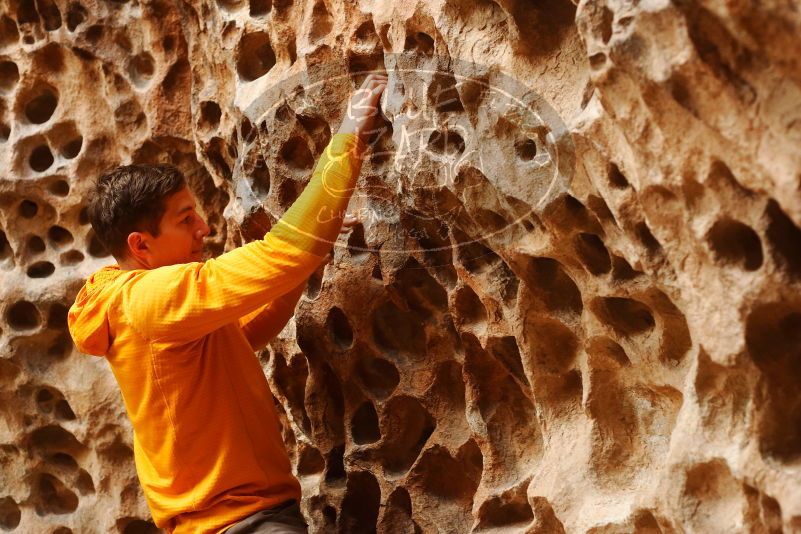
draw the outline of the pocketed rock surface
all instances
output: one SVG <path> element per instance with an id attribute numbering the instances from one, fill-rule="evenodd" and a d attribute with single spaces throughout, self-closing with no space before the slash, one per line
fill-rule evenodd
<path id="1" fill-rule="evenodd" d="M 170 162 L 184 170 L 211 227 L 210 256 L 260 237 L 294 201 L 345 111 L 345 101 L 369 69 L 385 70 L 391 79 L 351 207 L 363 222 L 334 246 L 334 260 L 312 278 L 292 322 L 260 357 L 282 414 L 284 434 L 305 493 L 302 507 L 313 532 L 801 533 L 801 54 L 801 13 L 792 2 L 625 0 L 437 0 L 433 1 L 255 0 L 6 0 L 0 11 L 0 530 L 23 533 L 154 533 L 133 466 L 131 428 L 107 361 L 76 352 L 66 330 L 66 312 L 86 276 L 112 260 L 92 232 L 83 210 L 86 193 L 96 175 L 118 164 Z"/>

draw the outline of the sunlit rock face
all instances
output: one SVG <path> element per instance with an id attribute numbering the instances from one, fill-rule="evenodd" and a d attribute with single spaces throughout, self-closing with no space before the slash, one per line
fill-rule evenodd
<path id="1" fill-rule="evenodd" d="M 106 361 L 76 352 L 66 331 L 66 311 L 87 275 L 112 261 L 92 232 L 83 209 L 89 184 L 100 172 L 122 163 L 172 163 L 184 170 L 212 230 L 209 256 L 261 237 L 302 191 L 316 160 L 341 121 L 348 96 L 371 69 L 389 73 L 389 84 L 351 207 L 363 222 L 334 246 L 334 261 L 313 276 L 291 323 L 260 357 L 282 414 L 283 430 L 304 494 L 303 510 L 313 532 L 528 532 L 543 533 L 801 532 L 801 123 L 801 14 L 790 2 L 506 0 L 369 1 L 213 0 L 189 2 L 122 0 L 9 0 L 0 7 L 0 402 L 0 529 L 23 533 L 155 532 L 134 470 L 131 431 L 118 389 Z"/>

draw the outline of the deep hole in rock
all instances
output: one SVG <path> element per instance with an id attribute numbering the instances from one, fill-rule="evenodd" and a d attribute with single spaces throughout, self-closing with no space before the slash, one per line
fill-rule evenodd
<path id="1" fill-rule="evenodd" d="M 78 475 L 75 481 L 75 487 L 81 495 L 87 495 L 95 492 L 94 482 L 91 476 L 88 472 L 83 469 L 79 469 Z"/>
<path id="2" fill-rule="evenodd" d="M 266 198 L 270 191 L 271 185 L 271 178 L 269 169 L 263 157 L 259 156 L 254 164 L 253 170 L 251 172 L 251 182 L 254 193 L 261 198 Z"/>
<path id="3" fill-rule="evenodd" d="M 436 444 L 426 451 L 421 458 L 419 464 L 410 477 L 415 485 L 426 494 L 445 501 L 457 501 L 467 509 L 469 509 L 478 486 L 480 473 L 478 477 L 450 454 L 445 448 Z"/>
<path id="4" fill-rule="evenodd" d="M 68 309 L 65 305 L 58 303 L 54 303 L 49 309 L 47 321 L 47 327 L 55 329 L 67 329 L 67 321 Z"/>
<path id="5" fill-rule="evenodd" d="M 58 104 L 58 97 L 55 91 L 51 88 L 46 86 L 39 89 L 35 95 L 26 103 L 24 111 L 26 117 L 31 123 L 40 124 L 47 122 L 52 116 Z"/>
<path id="6" fill-rule="evenodd" d="M 242 80 L 247 81 L 255 80 L 268 73 L 276 63 L 276 57 L 270 42 L 269 35 L 265 32 L 255 32 L 244 35 L 237 46 L 236 56 L 237 72 Z"/>
<path id="7" fill-rule="evenodd" d="M 525 139 L 515 142 L 515 151 L 519 160 L 527 162 L 533 160 L 537 154 L 537 146 L 535 141 L 531 139 Z"/>
<path id="8" fill-rule="evenodd" d="M 249 12 L 251 17 L 258 17 L 266 15 L 270 12 L 272 8 L 272 4 L 271 0 L 250 0 Z"/>
<path id="9" fill-rule="evenodd" d="M 44 278 L 48 277 L 53 274 L 55 270 L 55 266 L 51 262 L 47 261 L 41 261 L 33 264 L 29 266 L 26 273 L 28 277 L 33 278 Z"/>
<path id="10" fill-rule="evenodd" d="M 451 130 L 435 130 L 429 136 L 427 145 L 431 151 L 437 154 L 452 157 L 460 156 L 465 151 L 465 142 L 461 135 Z"/>
<path id="11" fill-rule="evenodd" d="M 18 301 L 8 308 L 6 312 L 6 321 L 14 330 L 28 330 L 37 328 L 41 322 L 41 316 L 37 308 L 33 303 L 26 301 Z"/>
<path id="12" fill-rule="evenodd" d="M 41 473 L 38 478 L 32 496 L 34 498 L 36 513 L 42 516 L 52 514 L 61 514 L 72 513 L 77 509 L 79 502 L 78 496 L 63 484 L 59 479 L 52 475 L 44 473 Z"/>
<path id="13" fill-rule="evenodd" d="M 291 168 L 306 171 L 310 170 L 314 163 L 314 159 L 305 140 L 299 137 L 292 137 L 281 147 L 280 156 Z"/>
<path id="14" fill-rule="evenodd" d="M 0 262 L 13 257 L 13 251 L 9 242 L 4 232 L 0 231 Z"/>
<path id="15" fill-rule="evenodd" d="M 200 105 L 200 109 L 201 125 L 206 128 L 212 129 L 218 127 L 222 113 L 220 106 L 216 102 L 210 101 L 203 101 Z"/>
<path id="16" fill-rule="evenodd" d="M 50 148 L 46 145 L 41 145 L 34 148 L 29 158 L 29 164 L 32 170 L 39 172 L 46 171 L 54 162 L 54 158 Z"/>
<path id="17" fill-rule="evenodd" d="M 348 238 L 347 244 L 347 248 L 350 255 L 355 258 L 365 257 L 369 255 L 370 250 L 365 240 L 364 231 L 364 227 L 361 223 L 357 223 L 352 229 Z"/>
<path id="18" fill-rule="evenodd" d="M 409 51 L 416 52 L 428 57 L 432 57 L 435 49 L 435 41 L 431 36 L 423 32 L 418 32 L 413 34 L 410 34 L 406 37 L 404 45 L 404 51 Z"/>
<path id="19" fill-rule="evenodd" d="M 37 236 L 31 236 L 28 240 L 26 244 L 27 253 L 31 255 L 35 255 L 41 253 L 46 250 L 46 247 L 44 241 L 41 237 Z"/>
<path id="20" fill-rule="evenodd" d="M 345 313 L 339 307 L 333 307 L 329 312 L 326 323 L 329 334 L 335 346 L 342 350 L 352 347 L 354 337 L 351 325 Z"/>
<path id="21" fill-rule="evenodd" d="M 325 461 L 321 453 L 317 448 L 310 446 L 305 446 L 300 449 L 297 465 L 298 474 L 301 476 L 307 476 L 322 473 L 325 467 Z"/>
<path id="22" fill-rule="evenodd" d="M 348 474 L 345 495 L 342 502 L 339 520 L 339 527 L 341 532 L 376 532 L 376 526 L 381 498 L 380 486 L 372 473 L 365 471 L 357 471 Z"/>
<path id="23" fill-rule="evenodd" d="M 381 437 L 378 421 L 378 417 L 373 403 L 369 401 L 364 401 L 354 413 L 351 422 L 351 434 L 354 442 L 358 444 L 363 444 L 372 443 L 378 441 Z"/>
<path id="24" fill-rule="evenodd" d="M 61 399 L 56 403 L 55 410 L 55 414 L 58 420 L 71 421 L 76 419 L 76 415 L 69 404 L 65 399 Z"/>
<path id="25" fill-rule="evenodd" d="M 14 44 L 19 41 L 19 33 L 16 22 L 6 14 L 0 16 L 0 47 Z"/>
<path id="26" fill-rule="evenodd" d="M 21 202 L 18 207 L 18 212 L 21 217 L 29 219 L 35 217 L 38 212 L 38 206 L 36 202 L 26 199 Z"/>
<path id="27" fill-rule="evenodd" d="M 70 32 L 74 32 L 76 28 L 86 20 L 87 13 L 85 8 L 79 2 L 72 2 L 69 6 L 67 13 L 67 27 Z"/>
<path id="28" fill-rule="evenodd" d="M 607 176 L 609 179 L 609 185 L 617 189 L 624 189 L 629 186 L 629 182 L 620 170 L 617 165 L 613 163 L 609 165 L 609 171 Z"/>
<path id="29" fill-rule="evenodd" d="M 399 531 L 411 531 L 417 533 L 411 520 L 412 514 L 412 504 L 410 496 L 406 489 L 401 486 L 394 489 L 387 500 L 386 506 L 379 529 L 381 532 L 388 532 L 395 528 Z"/>
<path id="30" fill-rule="evenodd" d="M 14 499 L 9 496 L 7 496 L 0 499 L 0 527 L 6 530 L 13 530 L 19 525 L 21 518 L 21 512 L 20 508 Z"/>
<path id="31" fill-rule="evenodd" d="M 74 159 L 79 154 L 83 144 L 83 136 L 78 136 L 78 137 L 69 141 L 62 146 L 60 150 L 61 154 L 67 159 Z"/>
<path id="32" fill-rule="evenodd" d="M 122 534 L 158 534 L 162 532 L 153 522 L 139 519 L 135 519 L 126 524 Z"/>
<path id="33" fill-rule="evenodd" d="M 313 9 L 310 22 L 311 26 L 309 37 L 312 42 L 319 41 L 331 32 L 333 25 L 333 20 L 323 0 L 318 0 Z"/>
<path id="34" fill-rule="evenodd" d="M 454 306 L 454 310 L 458 319 L 465 325 L 478 325 L 485 324 L 487 319 L 487 314 L 486 309 L 480 299 L 470 287 L 465 285 L 456 294 Z"/>
<path id="35" fill-rule="evenodd" d="M 345 479 L 346 475 L 344 464 L 344 445 L 340 445 L 331 449 L 326 462 L 325 477 L 326 484 L 335 484 Z"/>
<path id="36" fill-rule="evenodd" d="M 147 52 L 141 52 L 130 59 L 128 70 L 130 76 L 135 85 L 140 86 L 144 86 L 153 76 L 155 69 L 155 62 L 151 54 Z"/>
<path id="37" fill-rule="evenodd" d="M 636 236 L 640 242 L 645 247 L 649 254 L 653 255 L 659 253 L 662 249 L 662 247 L 658 240 L 654 237 L 648 225 L 644 221 L 636 224 L 634 230 Z"/>
<path id="38" fill-rule="evenodd" d="M 9 92 L 14 88 L 19 79 L 19 70 L 17 64 L 11 61 L 0 61 L 0 91 Z"/>
<path id="39" fill-rule="evenodd" d="M 329 505 L 328 505 L 323 508 L 322 514 L 325 523 L 328 527 L 332 528 L 336 525 L 337 513 L 335 508 Z"/>
<path id="40" fill-rule="evenodd" d="M 53 246 L 62 247 L 71 244 L 73 241 L 73 235 L 69 230 L 57 225 L 53 225 L 48 231 L 48 239 Z"/>
<path id="41" fill-rule="evenodd" d="M 17 9 L 17 21 L 19 24 L 34 23 L 40 23 L 38 12 L 36 8 L 34 0 L 20 0 Z"/>
<path id="42" fill-rule="evenodd" d="M 609 272 L 611 268 L 611 260 L 608 251 L 600 237 L 595 234 L 585 233 L 579 233 L 574 239 L 574 245 L 579 258 L 589 272 L 595 275 L 600 275 Z"/>
<path id="43" fill-rule="evenodd" d="M 764 455 L 786 463 L 796 462 L 801 456 L 801 358 L 801 311 L 781 303 L 759 305 L 752 310 L 746 321 L 746 346 L 750 356 L 761 372 L 759 391 L 767 401 L 760 412 L 758 430 L 761 450 Z"/>
<path id="44" fill-rule="evenodd" d="M 84 254 L 77 250 L 73 249 L 68 251 L 61 254 L 60 259 L 61 264 L 67 266 L 76 265 L 84 260 Z"/>
<path id="45" fill-rule="evenodd" d="M 655 324 L 654 318 L 650 308 L 641 302 L 633 299 L 621 297 L 605 297 L 594 299 L 591 308 L 601 321 L 610 325 L 621 336 L 632 336 L 649 332 L 654 328 Z"/>
<path id="46" fill-rule="evenodd" d="M 766 234 L 774 261 L 791 276 L 801 279 L 801 235 L 801 231 L 783 211 L 775 200 L 771 199 L 768 203 L 765 213 L 768 223 Z"/>
<path id="47" fill-rule="evenodd" d="M 428 90 L 428 97 L 435 111 L 440 113 L 455 112 L 463 112 L 464 108 L 458 91 L 456 87 L 456 80 L 454 76 L 450 74 L 440 73 L 435 73 Z"/>
<path id="48" fill-rule="evenodd" d="M 753 271 L 759 268 L 763 262 L 763 256 L 761 240 L 754 230 L 738 221 L 726 217 L 715 222 L 708 232 L 706 237 L 709 245 L 716 258 L 720 263 L 734 265 L 749 271 Z"/>

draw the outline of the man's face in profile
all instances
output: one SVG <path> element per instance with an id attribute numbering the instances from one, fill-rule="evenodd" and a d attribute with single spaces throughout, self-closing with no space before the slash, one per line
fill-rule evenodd
<path id="1" fill-rule="evenodd" d="M 164 213 L 160 222 L 160 234 L 156 238 L 148 232 L 142 232 L 146 247 L 141 253 L 145 255 L 150 268 L 154 268 L 182 263 L 201 261 L 203 249 L 203 240 L 210 232 L 210 228 L 196 211 L 196 201 L 190 189 L 186 186 L 166 199 Z"/>

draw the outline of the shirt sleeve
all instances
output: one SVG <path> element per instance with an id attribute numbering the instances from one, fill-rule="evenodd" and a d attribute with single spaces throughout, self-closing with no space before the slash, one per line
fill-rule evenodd
<path id="1" fill-rule="evenodd" d="M 287 293 L 309 277 L 335 242 L 361 167 L 361 159 L 366 145 L 354 134 L 339 133 L 334 135 L 314 171 L 310 182 L 298 198 L 271 230 L 260 240 L 252 242 L 207 261 L 173 265 L 139 272 L 123 286 L 123 308 L 132 326 L 150 340 L 192 341 L 257 310 L 269 302 Z"/>
<path id="2" fill-rule="evenodd" d="M 296 307 L 301 295 L 305 289 L 307 283 L 302 283 L 288 293 L 272 301 L 255 311 L 239 319 L 239 323 L 254 352 L 262 349 L 282 331 L 294 313 Z"/>

